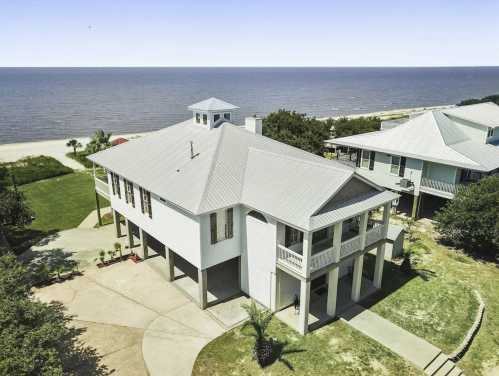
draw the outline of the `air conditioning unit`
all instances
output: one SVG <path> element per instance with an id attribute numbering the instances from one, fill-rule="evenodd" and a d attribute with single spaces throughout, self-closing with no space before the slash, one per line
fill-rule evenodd
<path id="1" fill-rule="evenodd" d="M 403 188 L 409 188 L 412 186 L 412 182 L 409 179 L 403 178 L 400 181 L 400 186 Z"/>

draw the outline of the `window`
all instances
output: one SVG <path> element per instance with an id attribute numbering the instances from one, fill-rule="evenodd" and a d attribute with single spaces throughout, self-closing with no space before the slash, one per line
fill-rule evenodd
<path id="1" fill-rule="evenodd" d="M 322 229 L 313 233 L 312 238 L 312 243 L 315 243 L 326 239 L 328 234 L 328 230 L 329 229 L 326 228 Z"/>
<path id="2" fill-rule="evenodd" d="M 368 168 L 369 167 L 370 153 L 368 150 L 362 150 L 361 159 L 361 163 L 360 167 L 364 168 Z"/>
<path id="3" fill-rule="evenodd" d="M 150 192 L 140 187 L 139 189 L 140 193 L 141 203 L 141 210 L 143 214 L 148 214 L 148 215 L 151 219 L 152 217 L 151 196 Z"/>
<path id="4" fill-rule="evenodd" d="M 391 156 L 391 162 L 390 173 L 396 175 L 400 174 L 399 173 L 400 165 L 400 157 L 398 156 Z"/>
<path id="5" fill-rule="evenodd" d="M 487 134 L 487 138 L 492 137 L 494 132 L 494 129 L 490 127 L 489 126 Z"/>
<path id="6" fill-rule="evenodd" d="M 285 228 L 285 247 L 288 247 L 295 244 L 299 243 L 303 241 L 303 232 L 294 228 L 287 226 Z"/>
<path id="7" fill-rule="evenodd" d="M 224 113 L 224 115 L 223 115 L 225 120 L 230 121 L 231 119 L 231 114 L 229 113 Z"/>
<path id="8" fill-rule="evenodd" d="M 134 190 L 133 183 L 125 179 L 124 178 L 125 193 L 125 197 L 126 203 L 131 203 L 132 207 L 135 207 Z"/>
<path id="9" fill-rule="evenodd" d="M 117 174 L 113 173 L 111 173 L 112 181 L 112 185 L 113 195 L 117 195 L 121 200 L 121 195 L 120 186 L 119 177 Z"/>
<path id="10" fill-rule="evenodd" d="M 233 237 L 233 208 L 229 208 L 229 209 L 216 212 L 210 214 L 210 230 L 211 244 L 214 244 L 225 239 L 229 239 Z"/>
<path id="11" fill-rule="evenodd" d="M 206 126 L 207 122 L 207 118 L 208 120 L 207 114 L 203 114 L 203 124 L 205 124 Z"/>
<path id="12" fill-rule="evenodd" d="M 250 211 L 248 214 L 248 216 L 250 216 L 265 223 L 267 223 L 267 221 L 264 215 L 256 211 Z"/>
<path id="13" fill-rule="evenodd" d="M 215 124 L 218 120 L 219 120 L 221 116 L 219 115 L 221 114 L 215 114 L 213 118 Z"/>
<path id="14" fill-rule="evenodd" d="M 196 123 L 200 123 L 200 114 L 198 113 L 195 114 L 196 122 Z"/>

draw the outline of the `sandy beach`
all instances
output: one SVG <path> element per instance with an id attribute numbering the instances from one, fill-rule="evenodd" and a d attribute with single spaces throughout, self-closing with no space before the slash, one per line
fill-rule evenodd
<path id="1" fill-rule="evenodd" d="M 76 170 L 85 169 L 82 165 L 65 155 L 73 150 L 65 145 L 70 138 L 59 140 L 50 140 L 31 142 L 4 144 L 0 144 L 0 162 L 9 162 L 17 160 L 27 156 L 34 156 L 43 155 L 50 156 L 58 160 L 65 165 Z M 454 106 L 448 105 L 446 106 L 441 106 L 421 107 L 383 111 L 360 114 L 347 115 L 346 118 L 357 118 L 363 116 L 377 116 L 384 120 L 397 117 L 413 115 L 420 112 L 431 110 L 449 108 Z M 122 137 L 129 139 L 147 134 L 152 132 L 145 132 L 143 133 L 137 133 L 118 135 L 113 135 L 111 139 Z M 89 137 L 76 138 L 83 146 L 90 141 Z M 322 118 L 318 120 L 325 120 L 329 118 Z M 334 119 L 341 118 L 339 117 L 330 117 Z"/>
<path id="2" fill-rule="evenodd" d="M 70 138 L 67 139 L 57 140 L 46 140 L 42 141 L 18 143 L 4 144 L 0 145 L 0 162 L 10 162 L 18 160 L 27 156 L 37 156 L 41 155 L 50 156 L 58 160 L 65 165 L 79 171 L 85 168 L 82 165 L 74 160 L 65 155 L 73 149 L 65 145 Z M 121 137 L 129 139 L 145 135 L 152 132 L 145 132 L 143 133 L 137 133 L 118 135 L 112 135 L 111 140 Z M 84 146 L 90 141 L 90 137 L 75 138 Z"/>

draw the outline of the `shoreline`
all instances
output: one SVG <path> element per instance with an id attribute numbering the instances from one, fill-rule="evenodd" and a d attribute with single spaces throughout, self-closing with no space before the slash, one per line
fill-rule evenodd
<path id="1" fill-rule="evenodd" d="M 65 155 L 73 150 L 65 145 L 71 137 L 63 139 L 33 141 L 14 143 L 0 144 L 0 163 L 5 162 L 12 162 L 28 156 L 35 156 L 44 155 L 52 157 L 58 160 L 65 165 L 76 170 L 84 170 L 85 168 L 78 162 Z M 344 118 L 353 119 L 361 117 L 374 116 L 380 117 L 383 120 L 410 116 L 424 111 L 454 107 L 454 105 L 443 105 L 441 106 L 435 106 L 419 107 L 390 110 L 358 114 L 353 114 L 342 116 L 334 116 L 319 118 L 317 119 L 323 121 L 329 119 L 337 119 Z M 147 135 L 156 131 L 145 131 L 147 132 L 129 133 L 112 135 L 111 140 L 120 137 L 130 139 Z M 73 137 L 84 145 L 90 140 L 90 137 Z"/>

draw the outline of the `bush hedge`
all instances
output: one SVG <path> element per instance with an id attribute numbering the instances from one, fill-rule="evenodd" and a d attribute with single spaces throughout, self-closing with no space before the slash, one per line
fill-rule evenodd
<path id="1" fill-rule="evenodd" d="M 38 156 L 34 157 L 26 157 L 14 162 L 9 162 L 0 164 L 0 167 L 6 167 L 10 175 L 15 179 L 16 184 L 21 185 L 49 178 L 68 174 L 73 172 L 73 170 L 52 157 L 44 156 Z"/>
<path id="2" fill-rule="evenodd" d="M 86 151 L 80 151 L 76 153 L 76 154 L 72 152 L 71 153 L 67 153 L 66 156 L 75 160 L 80 163 L 86 168 L 91 168 L 93 167 L 93 163 L 87 159 L 87 156 L 92 154 Z"/>

